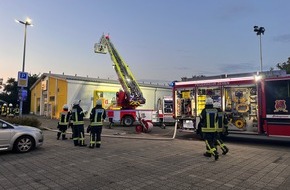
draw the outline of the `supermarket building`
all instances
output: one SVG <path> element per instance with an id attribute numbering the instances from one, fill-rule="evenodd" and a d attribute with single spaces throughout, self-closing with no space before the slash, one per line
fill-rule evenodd
<path id="1" fill-rule="evenodd" d="M 48 73 L 43 73 L 38 80 L 34 83 L 30 89 L 31 93 L 31 100 L 30 107 L 31 113 L 52 118 L 58 118 L 64 104 L 67 104 L 70 108 L 75 100 L 81 100 L 81 104 L 80 104 L 84 111 L 90 111 L 94 106 L 97 99 L 102 98 L 104 107 L 107 108 L 113 103 L 116 93 L 122 88 L 119 81 L 115 80 L 95 78 L 60 74 L 54 74 L 50 72 Z M 156 109 L 158 99 L 167 96 L 172 96 L 172 88 L 167 84 L 138 83 L 146 100 L 147 103 L 136 109 Z"/>

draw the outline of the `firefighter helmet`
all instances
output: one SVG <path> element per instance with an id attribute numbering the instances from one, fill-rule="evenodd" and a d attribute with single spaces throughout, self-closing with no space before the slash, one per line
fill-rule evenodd
<path id="1" fill-rule="evenodd" d="M 99 99 L 96 101 L 96 105 L 102 105 L 102 101 L 103 100 Z"/>
<path id="2" fill-rule="evenodd" d="M 9 107 L 12 107 L 14 105 L 11 103 L 9 103 Z"/>
<path id="3" fill-rule="evenodd" d="M 80 104 L 80 100 L 75 100 L 73 103 L 73 105 L 79 105 Z"/>
<path id="4" fill-rule="evenodd" d="M 63 104 L 63 109 L 66 110 L 68 110 L 68 105 L 66 103 L 64 106 Z"/>
<path id="5" fill-rule="evenodd" d="M 206 105 L 213 105 L 213 99 L 211 98 L 207 98 L 206 101 Z"/>

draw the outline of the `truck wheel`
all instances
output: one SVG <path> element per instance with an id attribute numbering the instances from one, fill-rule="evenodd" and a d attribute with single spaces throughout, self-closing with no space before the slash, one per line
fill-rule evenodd
<path id="1" fill-rule="evenodd" d="M 123 124 L 126 126 L 131 126 L 134 122 L 134 118 L 131 116 L 125 116 L 123 119 Z"/>

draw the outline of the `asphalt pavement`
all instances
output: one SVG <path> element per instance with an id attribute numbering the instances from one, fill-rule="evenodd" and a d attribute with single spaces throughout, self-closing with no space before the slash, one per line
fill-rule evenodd
<path id="1" fill-rule="evenodd" d="M 165 130 L 155 126 L 150 133 L 135 134 L 134 127 L 113 126 L 113 130 L 104 125 L 101 148 L 90 149 L 86 147 L 74 147 L 71 139 L 65 140 L 56 140 L 56 120 L 40 117 L 45 138 L 43 146 L 28 153 L 20 154 L 9 152 L 0 152 L 0 189 L 10 190 L 23 189 L 27 190 L 32 189 L 42 190 L 49 189 L 68 189 L 127 190 L 148 189 L 169 190 L 210 189 L 285 189 L 290 189 L 290 144 L 286 142 L 281 144 L 276 141 L 269 143 L 253 140 L 245 141 L 237 137 L 230 138 L 225 142 L 231 151 L 226 155 L 220 154 L 220 158 L 216 161 L 212 158 L 204 157 L 205 145 L 202 140 L 190 133 L 182 133 L 178 131 L 174 140 L 174 126 L 168 126 Z M 86 139 L 87 144 L 89 139 L 87 134 Z"/>

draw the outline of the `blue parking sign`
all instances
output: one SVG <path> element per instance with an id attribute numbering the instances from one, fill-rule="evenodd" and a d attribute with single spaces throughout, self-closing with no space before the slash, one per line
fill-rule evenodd
<path id="1" fill-rule="evenodd" d="M 27 75 L 28 77 L 27 72 L 20 72 L 19 74 L 19 78 L 22 79 L 27 79 Z"/>
<path id="2" fill-rule="evenodd" d="M 18 75 L 18 86 L 21 87 L 27 87 L 28 85 L 28 73 L 26 72 L 20 72 L 19 70 Z"/>

